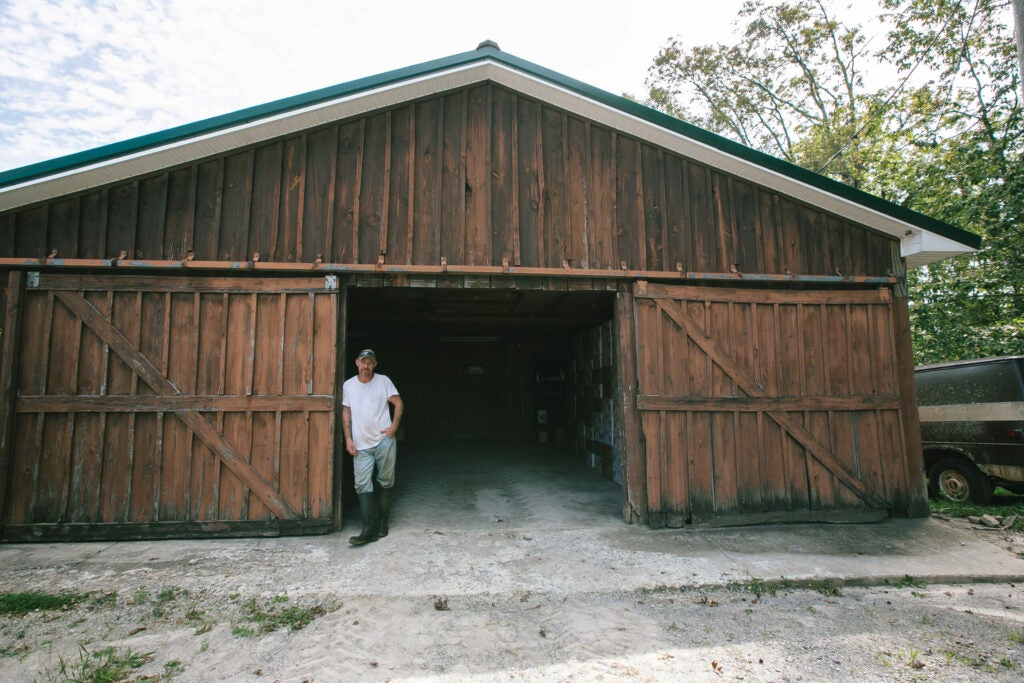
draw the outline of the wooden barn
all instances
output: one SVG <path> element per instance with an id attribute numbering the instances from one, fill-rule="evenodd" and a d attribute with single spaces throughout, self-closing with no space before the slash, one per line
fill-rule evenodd
<path id="1" fill-rule="evenodd" d="M 579 457 L 622 484 L 624 521 L 655 527 L 769 521 L 843 521 L 926 515 L 905 283 L 906 269 L 977 248 L 977 237 L 504 53 L 488 42 L 476 50 L 0 174 L 0 264 L 4 284 L 0 389 L 0 540 L 24 540 L 323 533 L 340 528 L 345 487 L 339 392 L 358 348 L 374 346 L 405 398 L 404 447 L 471 440 L 546 444 Z"/>

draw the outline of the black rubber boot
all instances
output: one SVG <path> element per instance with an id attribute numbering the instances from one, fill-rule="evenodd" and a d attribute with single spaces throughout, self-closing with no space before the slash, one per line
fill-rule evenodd
<path id="1" fill-rule="evenodd" d="M 374 492 L 358 494 L 359 503 L 362 519 L 362 530 L 360 534 L 349 538 L 349 543 L 355 546 L 361 546 L 377 539 L 378 521 L 377 503 Z"/>
<path id="2" fill-rule="evenodd" d="M 387 488 L 379 487 L 379 492 L 378 503 L 379 509 L 377 538 L 382 538 L 388 536 L 388 523 L 392 497 L 392 488 Z"/>

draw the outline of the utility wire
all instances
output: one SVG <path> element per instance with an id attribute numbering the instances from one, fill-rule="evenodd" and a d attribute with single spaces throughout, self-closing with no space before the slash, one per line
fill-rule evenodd
<path id="1" fill-rule="evenodd" d="M 832 162 L 840 156 L 865 131 L 867 127 L 887 110 L 896 96 L 900 93 L 913 74 L 923 62 L 927 54 L 937 42 L 939 37 L 946 29 L 953 18 L 951 13 L 947 18 L 940 31 L 936 33 L 925 52 L 921 55 L 902 81 L 883 103 L 874 114 L 866 120 L 856 132 L 815 171 L 820 174 L 824 172 Z M 968 27 L 968 38 L 980 5 L 985 0 L 977 0 Z"/>

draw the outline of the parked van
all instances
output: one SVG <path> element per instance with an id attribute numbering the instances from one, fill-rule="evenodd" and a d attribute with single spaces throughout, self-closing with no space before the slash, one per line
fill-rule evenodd
<path id="1" fill-rule="evenodd" d="M 915 385 L 920 417 L 925 469 L 931 495 L 958 502 L 969 501 L 979 504 L 989 503 L 995 485 L 1014 493 L 1024 493 L 1024 355 L 918 366 L 915 370 Z"/>

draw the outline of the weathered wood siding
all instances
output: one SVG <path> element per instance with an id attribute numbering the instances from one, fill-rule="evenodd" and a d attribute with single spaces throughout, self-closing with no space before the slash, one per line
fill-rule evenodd
<path id="1" fill-rule="evenodd" d="M 285 527 L 327 530 L 332 520 L 337 292 L 326 288 L 324 278 L 254 279 L 45 275 L 25 289 L 19 320 L 7 322 L 21 331 L 16 367 L 14 442 L 10 452 L 8 496 L 2 510 L 3 538 L 62 537 L 74 538 L 278 532 Z"/>
<path id="2" fill-rule="evenodd" d="M 613 269 L 726 273 L 735 268 L 744 273 L 817 275 L 884 276 L 891 267 L 895 240 L 682 157 L 491 84 L 484 84 L 328 126 L 146 177 L 0 214 L 0 257 L 108 259 L 119 257 L 148 260 L 249 261 L 256 252 L 262 262 L 376 263 L 383 253 L 387 264 L 438 265 L 443 257 L 450 264 L 535 267 Z"/>
<path id="3" fill-rule="evenodd" d="M 645 492 L 650 524 L 657 526 L 730 519 L 845 519 L 905 514 L 909 498 L 920 482 L 908 480 L 894 326 L 893 299 L 889 290 L 774 291 L 640 284 L 635 295 L 638 357 L 638 398 L 647 453 L 644 478 L 634 483 L 633 498 Z"/>

